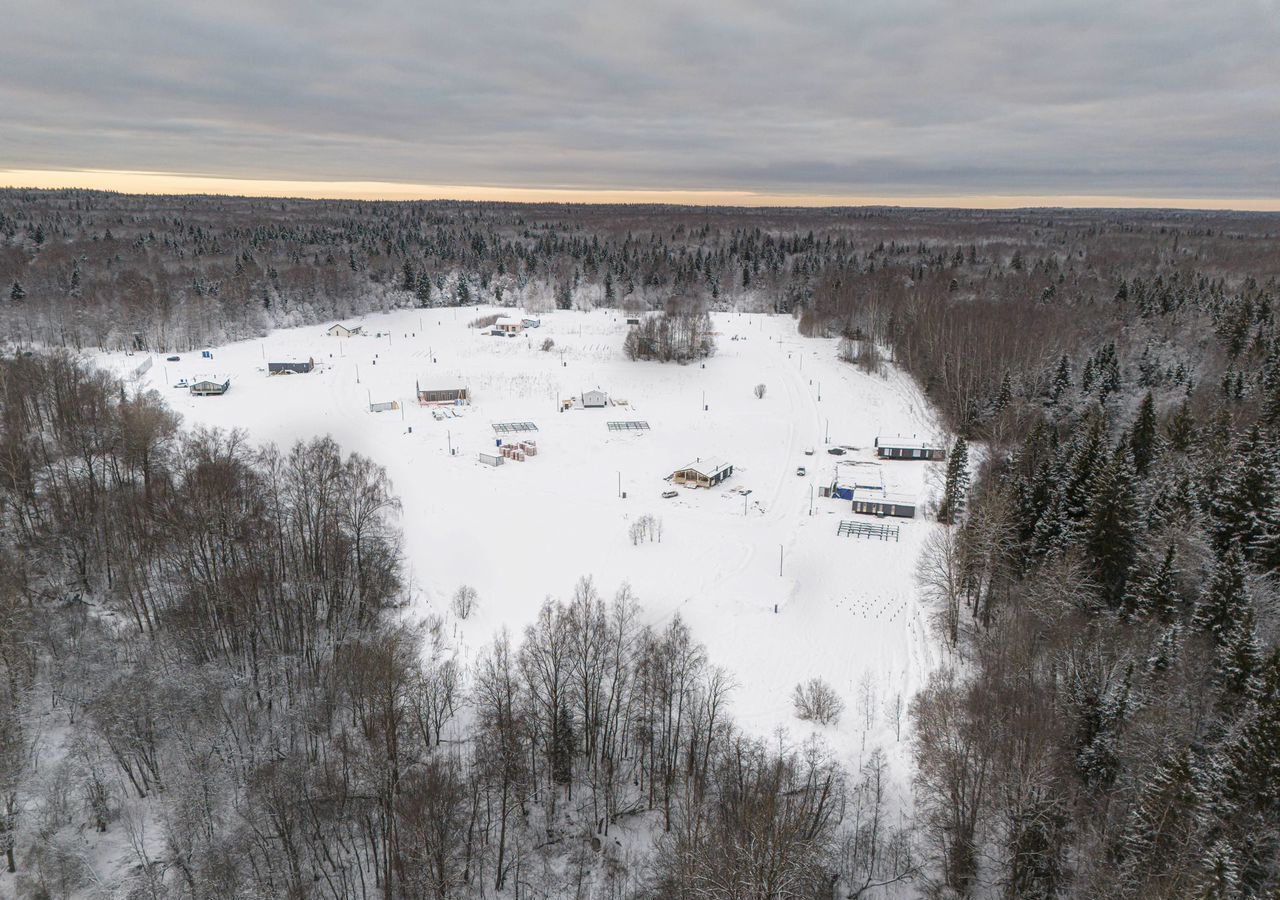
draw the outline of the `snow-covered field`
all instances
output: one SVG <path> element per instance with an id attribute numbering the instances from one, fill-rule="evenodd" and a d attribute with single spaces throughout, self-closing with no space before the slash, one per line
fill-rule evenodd
<path id="1" fill-rule="evenodd" d="M 406 311 L 365 319 L 365 337 L 329 337 L 322 326 L 277 331 L 264 339 L 212 349 L 212 360 L 192 352 L 171 363 L 158 356 L 139 384 L 160 389 L 189 424 L 244 428 L 255 441 L 281 444 L 325 434 L 385 466 L 402 501 L 405 548 L 416 611 L 445 615 L 463 658 L 472 659 L 502 625 L 517 635 L 547 596 L 567 597 L 578 577 L 589 574 L 606 597 L 627 581 L 655 625 L 679 614 L 738 684 L 732 703 L 738 723 L 758 734 L 808 730 L 794 718 L 789 694 L 798 682 L 819 675 L 844 695 L 847 713 L 828 739 L 855 766 L 862 752 L 868 692 L 875 706 L 864 746 L 883 745 L 895 756 L 894 699 L 907 699 L 931 667 L 931 648 L 913 580 L 916 556 L 930 527 L 923 505 L 941 476 L 939 463 L 893 461 L 882 464 L 888 490 L 918 497 L 922 509 L 915 520 L 885 520 L 902 528 L 899 542 L 837 536 L 838 522 L 854 517 L 847 502 L 818 497 L 818 486 L 830 483 L 837 458 L 825 452 L 832 443 L 853 447 L 843 459 L 873 459 L 870 447 L 876 434 L 934 435 L 930 411 L 909 378 L 894 370 L 872 377 L 837 359 L 837 341 L 799 338 L 791 318 L 741 314 L 717 314 L 718 352 L 702 366 L 628 361 L 621 351 L 626 319 L 616 311 L 553 312 L 519 338 L 493 337 L 466 324 L 486 309 Z M 676 498 L 663 498 L 672 470 L 713 455 L 735 465 L 733 477 L 711 490 L 680 488 Z M 415 386 L 466 386 L 473 402 L 446 415 L 416 405 Z M 535 438 L 538 456 L 494 468 L 477 461 L 499 439 Z M 232 377 L 225 397 L 194 397 L 172 384 L 216 371 Z M 479 611 L 465 622 L 454 622 L 448 600 L 461 583 L 479 591 Z M 595 387 L 627 405 L 560 411 L 561 402 Z M 628 526 L 645 513 L 662 519 L 661 541 L 633 546 Z M 267 377 L 267 362 L 312 358 L 318 367 L 310 374 Z M 107 354 L 97 361 L 125 375 L 144 359 Z M 496 435 L 492 423 L 533 422 L 538 430 L 524 435 Z M 611 432 L 607 421 L 646 420 L 648 431 Z M 372 413 L 369 402 L 400 401 L 400 410 Z"/>

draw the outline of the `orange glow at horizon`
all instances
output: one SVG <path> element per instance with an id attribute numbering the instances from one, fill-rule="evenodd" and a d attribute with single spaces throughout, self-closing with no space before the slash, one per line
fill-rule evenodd
<path id="1" fill-rule="evenodd" d="M 747 191 L 707 190 L 598 189 L 564 187 L 540 188 L 473 185 L 440 185 L 395 182 L 259 179 L 173 173 L 106 170 L 66 170 L 0 169 L 0 187 L 51 189 L 75 188 L 137 194 L 189 195 L 194 194 L 283 198 L 382 200 L 463 200 L 496 202 L 617 203 L 765 207 L 894 206 L 915 207 L 1005 209 L 1035 207 L 1102 208 L 1167 208 L 1207 210 L 1280 211 L 1280 198 L 1210 198 L 1144 197 L 1113 195 L 864 195 L 789 194 Z"/>

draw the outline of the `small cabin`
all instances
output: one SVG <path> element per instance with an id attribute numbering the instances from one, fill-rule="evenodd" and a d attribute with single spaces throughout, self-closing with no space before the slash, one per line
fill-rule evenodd
<path id="1" fill-rule="evenodd" d="M 315 365 L 313 357 L 305 361 L 285 362 L 268 362 L 268 375 L 293 374 L 305 374 L 313 371 Z"/>
<path id="2" fill-rule="evenodd" d="M 346 325 L 342 323 L 335 323 L 326 330 L 326 335 L 345 338 L 363 334 L 363 326 L 358 324 L 350 325 Z"/>
<path id="3" fill-rule="evenodd" d="M 581 394 L 580 401 L 583 408 L 602 408 L 607 406 L 609 401 L 608 394 L 602 390 L 594 389 L 585 391 Z"/>
<path id="4" fill-rule="evenodd" d="M 874 445 L 878 456 L 883 459 L 902 459 L 941 460 L 945 458 L 945 448 L 935 442 L 914 437 L 893 436 L 875 438 Z"/>
<path id="5" fill-rule="evenodd" d="M 227 375 L 215 375 L 213 376 L 198 376 L 189 384 L 189 393 L 194 396 L 215 396 L 224 394 L 229 390 L 231 377 Z"/>
<path id="6" fill-rule="evenodd" d="M 504 316 L 497 319 L 493 325 L 490 333 L 495 336 L 502 336 L 513 337 L 519 335 L 525 327 L 522 319 Z"/>
<path id="7" fill-rule="evenodd" d="M 416 394 L 420 405 L 460 405 L 469 404 L 470 400 L 468 388 L 462 385 L 433 385 L 423 388 L 420 383 L 416 383 Z"/>
<path id="8" fill-rule="evenodd" d="M 913 498 L 898 495 L 889 494 L 882 489 L 878 490 L 858 488 L 852 492 L 851 505 L 852 512 L 881 517 L 891 516 L 905 518 L 915 518 L 916 502 Z"/>
<path id="9" fill-rule="evenodd" d="M 672 483 L 709 488 L 720 483 L 732 475 L 734 470 L 733 465 L 719 458 L 712 457 L 705 459 L 700 459 L 675 471 L 672 476 Z"/>

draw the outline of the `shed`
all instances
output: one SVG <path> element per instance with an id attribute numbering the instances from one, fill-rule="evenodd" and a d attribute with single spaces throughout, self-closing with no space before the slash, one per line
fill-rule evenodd
<path id="1" fill-rule="evenodd" d="M 876 438 L 874 444 L 878 457 L 888 459 L 908 459 L 941 460 L 945 458 L 945 450 L 941 445 L 929 440 L 920 439 L 914 436 L 881 436 Z"/>
<path id="2" fill-rule="evenodd" d="M 347 325 L 340 323 L 336 323 L 327 329 L 326 333 L 331 336 L 344 337 L 349 337 L 363 334 L 363 326 L 359 324 Z"/>
<path id="3" fill-rule="evenodd" d="M 230 388 L 230 375 L 210 375 L 208 376 L 196 376 L 190 384 L 189 389 L 190 394 L 196 396 L 213 396 L 225 394 Z"/>
<path id="4" fill-rule="evenodd" d="M 536 328 L 540 327 L 540 319 L 535 317 L 525 317 L 520 320 L 525 328 Z"/>
<path id="5" fill-rule="evenodd" d="M 699 487 L 710 487 L 720 483 L 733 474 L 734 469 L 733 465 L 719 458 L 711 457 L 704 459 L 700 459 L 675 471 L 672 476 L 672 481 L 677 484 L 684 484 Z"/>
<path id="6" fill-rule="evenodd" d="M 460 384 L 435 384 L 424 387 L 420 383 L 416 383 L 416 394 L 420 405 L 456 405 L 469 404 L 470 400 L 468 388 Z"/>
<path id="7" fill-rule="evenodd" d="M 608 394 L 601 390 L 594 389 L 585 391 L 581 395 L 581 405 L 585 408 L 601 408 L 608 405 Z"/>
<path id="8" fill-rule="evenodd" d="M 914 498 L 886 493 L 882 488 L 878 490 L 861 488 L 852 491 L 851 506 L 853 512 L 881 517 L 888 516 L 907 518 L 915 518 L 916 502 Z"/>
<path id="9" fill-rule="evenodd" d="M 310 357 L 307 361 L 285 362 L 268 362 L 268 371 L 269 375 L 285 374 L 304 374 L 313 371 L 314 367 L 314 359 Z"/>

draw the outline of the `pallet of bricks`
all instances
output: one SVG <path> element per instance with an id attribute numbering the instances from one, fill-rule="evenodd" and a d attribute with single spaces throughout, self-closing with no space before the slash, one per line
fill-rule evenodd
<path id="1" fill-rule="evenodd" d="M 536 441 L 528 440 L 513 444 L 504 444 L 501 448 L 501 452 L 503 456 L 514 461 L 524 462 L 527 457 L 537 455 Z"/>

